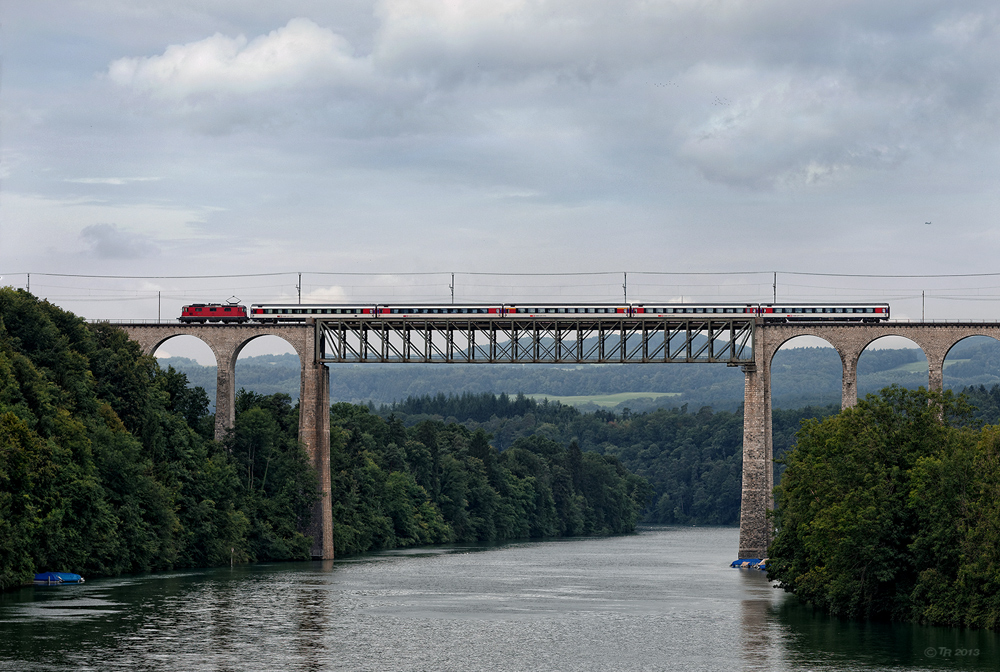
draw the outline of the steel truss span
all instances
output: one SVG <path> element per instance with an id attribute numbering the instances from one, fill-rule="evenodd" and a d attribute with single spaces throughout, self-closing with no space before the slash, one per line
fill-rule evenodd
<path id="1" fill-rule="evenodd" d="M 583 318 L 568 315 L 557 318 L 509 319 L 455 315 L 442 319 L 399 319 L 355 316 L 335 319 L 316 319 L 316 361 L 324 363 L 422 363 L 501 364 L 540 363 L 563 364 L 610 363 L 724 363 L 735 366 L 754 363 L 753 344 L 755 325 L 753 316 L 714 316 L 695 319 L 626 317 Z"/>

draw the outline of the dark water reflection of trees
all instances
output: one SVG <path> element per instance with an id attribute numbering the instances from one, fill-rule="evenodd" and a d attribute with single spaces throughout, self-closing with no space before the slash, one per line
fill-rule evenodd
<path id="1" fill-rule="evenodd" d="M 914 624 L 848 620 L 828 615 L 790 596 L 777 606 L 770 609 L 772 617 L 785 633 L 784 649 L 793 668 L 807 668 L 821 660 L 827 666 L 840 663 L 843 669 L 994 669 L 1000 667 L 1000 640 L 994 632 L 956 628 L 928 627 Z"/>

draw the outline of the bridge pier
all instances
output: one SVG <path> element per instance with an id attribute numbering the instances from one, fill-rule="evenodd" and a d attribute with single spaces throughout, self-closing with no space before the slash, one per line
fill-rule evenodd
<path id="1" fill-rule="evenodd" d="M 230 349 L 225 349 L 220 351 L 215 351 L 217 366 L 217 376 L 214 435 L 215 440 L 221 442 L 225 437 L 227 431 L 235 425 L 235 366 L 238 354 Z"/>
<path id="2" fill-rule="evenodd" d="M 311 554 L 312 558 L 329 560 L 334 558 L 332 507 L 332 488 L 330 456 L 330 427 L 329 368 L 324 364 L 313 361 L 302 365 L 299 425 L 299 440 L 305 444 L 318 478 L 318 488 L 320 497 L 314 506 L 309 533 L 313 539 Z"/>
<path id="3" fill-rule="evenodd" d="M 858 399 L 857 382 L 857 362 L 861 353 L 844 353 L 838 349 L 838 354 L 840 355 L 842 363 L 842 409 L 850 408 L 857 404 Z"/>
<path id="4" fill-rule="evenodd" d="M 758 329 L 754 342 L 755 364 L 743 366 L 745 381 L 744 404 L 744 427 L 740 524 L 739 558 L 765 558 L 771 537 L 767 511 L 773 508 L 773 464 L 771 438 L 770 383 L 770 360 L 763 356 L 763 340 Z"/>

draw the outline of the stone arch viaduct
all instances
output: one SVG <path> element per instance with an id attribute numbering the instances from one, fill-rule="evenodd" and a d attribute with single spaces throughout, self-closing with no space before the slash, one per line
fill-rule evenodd
<path id="1" fill-rule="evenodd" d="M 987 336 L 1000 340 L 1000 323 L 948 323 L 892 322 L 876 324 L 843 323 L 839 324 L 776 324 L 757 321 L 754 338 L 754 364 L 743 367 L 745 378 L 743 466 L 739 558 L 765 558 L 772 530 L 766 518 L 767 510 L 773 508 L 773 468 L 771 386 L 771 364 L 776 351 L 790 339 L 800 336 L 814 336 L 823 339 L 837 351 L 842 361 L 842 409 L 857 404 L 857 364 L 863 350 L 877 339 L 888 336 L 901 336 L 914 342 L 925 354 L 929 367 L 928 390 L 942 391 L 944 361 L 951 348 L 960 341 L 971 336 Z"/>
<path id="2" fill-rule="evenodd" d="M 817 336 L 833 346 L 842 360 L 842 408 L 857 404 L 857 364 L 863 350 L 874 341 L 885 336 L 901 336 L 914 342 L 925 354 L 929 367 L 928 389 L 942 390 L 944 361 L 951 348 L 966 337 L 984 335 L 1000 340 L 1000 323 L 927 323 L 901 322 L 874 324 L 843 323 L 837 324 L 802 323 L 776 324 L 756 320 L 753 333 L 753 363 L 742 366 L 745 376 L 743 463 L 739 558 L 765 558 L 772 531 L 766 514 L 773 506 L 773 458 L 771 420 L 771 362 L 779 347 L 797 336 Z M 329 369 L 323 362 L 323 347 L 316 324 L 311 321 L 301 324 L 264 325 L 122 324 L 122 328 L 150 355 L 167 339 L 181 335 L 195 336 L 211 347 L 217 362 L 216 438 L 220 440 L 235 421 L 235 364 L 241 350 L 253 339 L 271 334 L 285 340 L 294 348 L 301 362 L 299 437 L 305 446 L 318 473 L 321 496 L 313 514 L 310 532 L 314 540 L 312 555 L 316 558 L 334 558 L 329 445 Z"/>

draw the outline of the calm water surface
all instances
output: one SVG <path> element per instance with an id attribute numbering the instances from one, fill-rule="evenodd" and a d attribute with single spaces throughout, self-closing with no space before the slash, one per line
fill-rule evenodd
<path id="1" fill-rule="evenodd" d="M 81 586 L 31 587 L 0 596 L 0 670 L 299 671 L 352 670 L 542 671 L 741 670 L 889 670 L 1000 669 L 1000 636 L 986 632 L 883 624 L 854 624 L 820 616 L 771 586 L 760 571 L 729 569 L 739 530 L 724 528 L 657 528 L 626 537 L 521 543 L 494 547 L 456 546 L 385 553 L 327 563 L 270 564 L 90 581 Z"/>

